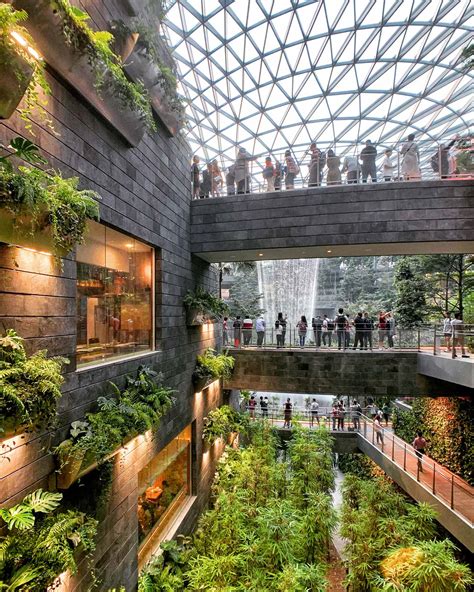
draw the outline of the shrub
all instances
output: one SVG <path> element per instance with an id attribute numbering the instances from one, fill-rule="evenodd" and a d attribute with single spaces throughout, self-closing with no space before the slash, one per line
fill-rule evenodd
<path id="1" fill-rule="evenodd" d="M 204 440 L 212 445 L 219 437 L 225 440 L 234 432 L 245 432 L 248 426 L 248 419 L 247 415 L 240 413 L 236 411 L 228 405 L 223 406 L 210 412 L 204 420 L 204 426 L 202 434 Z"/>
<path id="2" fill-rule="evenodd" d="M 186 295 L 183 299 L 183 303 L 188 310 L 195 309 L 204 315 L 208 315 L 211 317 L 221 317 L 228 313 L 229 310 L 227 305 L 219 298 L 210 292 L 205 290 L 201 287 L 197 287 L 195 291 L 188 291 Z"/>
<path id="3" fill-rule="evenodd" d="M 194 379 L 205 377 L 216 379 L 220 378 L 227 379 L 231 377 L 235 361 L 233 357 L 226 354 L 217 354 L 217 352 L 211 348 L 209 348 L 201 355 L 197 356 L 197 361 L 193 376 Z"/>

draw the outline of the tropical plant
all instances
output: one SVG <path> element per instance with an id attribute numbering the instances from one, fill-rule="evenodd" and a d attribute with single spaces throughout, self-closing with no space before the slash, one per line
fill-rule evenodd
<path id="1" fill-rule="evenodd" d="M 426 310 L 426 285 L 424 279 L 419 277 L 414 270 L 414 264 L 409 257 L 402 257 L 397 264 L 395 278 L 395 285 L 397 293 L 395 307 L 397 318 L 399 325 L 405 328 L 411 328 L 419 325 L 423 322 Z"/>
<path id="2" fill-rule="evenodd" d="M 189 310 L 196 310 L 203 315 L 207 315 L 212 318 L 215 317 L 219 318 L 228 313 L 228 306 L 219 298 L 199 285 L 195 291 L 188 291 L 183 300 L 184 306 Z"/>
<path id="3" fill-rule="evenodd" d="M 132 82 L 128 80 L 122 68 L 121 60 L 112 50 L 110 46 L 114 36 L 106 31 L 95 31 L 88 25 L 89 15 L 76 7 L 71 5 L 69 0 L 54 0 L 54 6 L 61 16 L 62 22 L 62 32 L 67 44 L 81 54 L 86 54 L 95 76 L 95 86 L 100 93 L 106 88 L 111 87 L 114 95 L 118 97 L 123 106 L 136 112 L 151 131 L 156 129 L 147 92 L 145 88 L 141 82 Z"/>
<path id="4" fill-rule="evenodd" d="M 126 441 L 135 436 L 151 429 L 156 429 L 162 416 L 174 404 L 173 390 L 161 385 L 162 377 L 146 366 L 139 366 L 136 376 L 127 376 L 125 388 L 122 392 L 116 385 L 112 385 L 116 393 L 115 397 L 99 397 L 97 401 L 98 410 L 87 414 L 85 421 L 71 423 L 70 437 L 59 445 L 56 450 L 61 464 L 65 464 L 76 458 L 81 461 L 80 466 L 85 467 L 94 462 L 100 463 Z"/>
<path id="5" fill-rule="evenodd" d="M 215 379 L 222 378 L 226 380 L 231 377 L 235 362 L 235 359 L 231 356 L 225 353 L 219 354 L 212 348 L 207 348 L 203 354 L 198 356 L 195 369 L 193 373 L 193 379 L 198 380 L 206 377 L 210 379 Z"/>
<path id="6" fill-rule="evenodd" d="M 231 433 L 236 432 L 242 433 L 246 431 L 248 427 L 248 416 L 238 412 L 228 405 L 224 405 L 219 408 L 213 410 L 209 412 L 208 416 L 204 418 L 204 425 L 202 433 L 203 439 L 212 444 L 219 438 L 227 440 Z"/>
<path id="7" fill-rule="evenodd" d="M 15 75 L 20 82 L 25 78 L 25 73 L 14 58 L 15 54 L 19 56 L 34 70 L 24 98 L 24 105 L 20 110 L 20 115 L 25 122 L 27 129 L 32 130 L 32 125 L 29 119 L 32 113 L 36 109 L 42 121 L 50 124 L 50 120 L 44 108 L 44 102 L 40 99 L 38 89 L 41 88 L 45 94 L 50 94 L 50 88 L 45 77 L 45 63 L 27 47 L 34 48 L 34 42 L 26 29 L 22 24 L 29 17 L 24 10 L 15 10 L 11 4 L 0 2 L 0 66 L 13 68 Z M 24 44 L 19 42 L 19 38 L 24 40 Z"/>
<path id="8" fill-rule="evenodd" d="M 22 502 L 11 508 L 0 510 L 0 518 L 8 529 L 7 533 L 0 537 L 0 589 L 12 592 L 18 590 L 32 592 L 42 592 L 54 583 L 58 576 L 68 570 L 73 574 L 77 571 L 76 550 L 91 552 L 95 546 L 94 539 L 96 534 L 97 522 L 81 512 L 70 510 L 63 512 L 56 512 L 62 498 L 62 494 L 45 492 L 40 489 L 25 497 Z"/>
<path id="9" fill-rule="evenodd" d="M 185 568 L 193 553 L 191 543 L 191 539 L 182 535 L 178 535 L 177 540 L 165 541 L 160 544 L 160 554 L 154 555 L 139 574 L 138 587 L 138 592 L 173 592 L 184 589 L 185 585 Z"/>
<path id="10" fill-rule="evenodd" d="M 57 401 L 61 396 L 60 388 L 63 382 L 61 371 L 63 365 L 69 363 L 67 359 L 60 357 L 47 358 L 46 350 L 39 351 L 28 357 L 24 348 L 23 341 L 14 330 L 9 329 L 4 337 L 0 338 L 0 435 L 11 429 L 19 429 L 31 431 L 51 427 L 56 416 L 56 407 Z"/>

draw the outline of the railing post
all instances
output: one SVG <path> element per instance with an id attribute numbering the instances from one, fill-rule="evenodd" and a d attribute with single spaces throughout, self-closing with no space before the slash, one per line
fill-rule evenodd
<path id="1" fill-rule="evenodd" d="M 373 422 L 372 423 L 372 444 L 374 444 L 375 438 L 375 430 Z"/>
<path id="2" fill-rule="evenodd" d="M 455 346 L 456 340 L 456 326 L 454 325 L 452 325 L 452 339 L 451 356 L 453 360 L 456 356 L 456 350 Z"/>
<path id="3" fill-rule="evenodd" d="M 434 336 L 433 351 L 433 355 L 436 355 L 436 348 L 437 330 L 436 326 L 435 324 L 434 331 Z"/>
<path id="4" fill-rule="evenodd" d="M 454 474 L 452 474 L 451 477 L 451 509 L 454 509 Z"/>
<path id="5" fill-rule="evenodd" d="M 421 331 L 420 327 L 418 327 L 417 332 L 418 350 L 419 351 L 421 351 L 421 335 L 420 331 Z"/>
<path id="6" fill-rule="evenodd" d="M 416 477 L 418 482 L 419 482 L 420 464 L 420 460 L 417 456 L 417 473 Z"/>
<path id="7" fill-rule="evenodd" d="M 382 427 L 380 432 L 382 439 L 381 448 L 383 454 L 384 451 L 384 445 L 385 435 L 385 431 Z"/>
<path id="8" fill-rule="evenodd" d="M 406 471 L 406 453 L 407 451 L 406 446 L 406 442 L 404 445 L 404 455 L 403 466 L 403 470 Z"/>
<path id="9" fill-rule="evenodd" d="M 432 489 L 433 495 L 435 495 L 435 482 L 436 466 L 434 462 L 433 464 L 433 472 Z"/>
<path id="10" fill-rule="evenodd" d="M 393 433 L 392 435 L 392 461 L 394 461 L 394 448 L 395 442 L 394 437 L 395 437 Z"/>
<path id="11" fill-rule="evenodd" d="M 364 419 L 364 435 L 365 439 L 367 435 L 367 422 L 365 418 Z"/>

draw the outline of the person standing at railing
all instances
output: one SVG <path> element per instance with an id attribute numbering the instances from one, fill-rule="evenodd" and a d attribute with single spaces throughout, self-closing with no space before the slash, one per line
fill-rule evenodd
<path id="1" fill-rule="evenodd" d="M 319 415 L 319 405 L 316 400 L 317 399 L 313 398 L 310 406 L 311 422 L 311 427 L 314 427 L 314 421 L 316 420 L 318 424 L 318 428 L 320 424 Z"/>
<path id="2" fill-rule="evenodd" d="M 306 334 L 307 334 L 308 324 L 305 316 L 303 315 L 302 315 L 300 320 L 297 324 L 296 327 L 298 331 L 299 340 L 299 344 L 301 348 L 303 348 L 305 344 Z"/>
<path id="3" fill-rule="evenodd" d="M 238 314 L 236 318 L 233 323 L 234 337 L 234 345 L 235 349 L 240 347 L 241 339 L 242 323 L 241 318 Z"/>
<path id="4" fill-rule="evenodd" d="M 296 176 L 299 172 L 299 168 L 291 153 L 290 149 L 285 152 L 285 185 L 287 190 L 291 190 L 294 189 L 294 181 Z"/>
<path id="5" fill-rule="evenodd" d="M 233 195 L 235 195 L 236 190 L 235 185 L 235 166 L 234 164 L 230 166 L 229 165 L 225 178 L 226 182 L 227 194 L 228 196 Z"/>
<path id="6" fill-rule="evenodd" d="M 245 148 L 239 147 L 235 163 L 235 180 L 237 184 L 237 193 L 239 194 L 250 193 L 250 176 L 249 163 L 258 158 L 248 154 Z"/>
<path id="7" fill-rule="evenodd" d="M 283 428 L 291 428 L 292 414 L 292 409 L 293 407 L 290 398 L 286 398 L 288 399 L 284 405 L 284 423 Z"/>
<path id="8" fill-rule="evenodd" d="M 364 343 L 365 323 L 362 312 L 359 312 L 354 319 L 353 324 L 355 328 L 355 333 L 353 349 L 356 350 L 359 344 L 359 349 L 361 350 L 365 349 Z"/>
<path id="9" fill-rule="evenodd" d="M 323 325 L 323 321 L 320 315 L 317 315 L 317 317 L 312 319 L 312 325 L 315 343 L 315 347 L 317 348 L 321 347 L 321 342 Z"/>
<path id="10" fill-rule="evenodd" d="M 201 178 L 200 177 L 199 162 L 200 162 L 199 158 L 196 154 L 193 158 L 191 170 L 192 187 L 193 193 L 192 192 L 193 199 L 199 199 L 200 195 Z"/>
<path id="11" fill-rule="evenodd" d="M 223 186 L 223 178 L 222 173 L 218 164 L 217 160 L 212 161 L 212 197 L 219 197 Z"/>
<path id="12" fill-rule="evenodd" d="M 391 182 L 393 179 L 393 174 L 395 166 L 391 158 L 392 150 L 388 149 L 384 153 L 384 158 L 381 166 L 383 177 L 385 182 Z"/>
<path id="13" fill-rule="evenodd" d="M 253 320 L 247 317 L 245 318 L 244 319 L 242 328 L 243 336 L 244 346 L 246 346 L 250 345 L 252 337 L 253 325 Z"/>
<path id="14" fill-rule="evenodd" d="M 250 417 L 251 419 L 255 419 L 255 413 L 257 402 L 254 395 L 252 395 L 250 399 L 248 404 Z"/>
<path id="15" fill-rule="evenodd" d="M 280 346 L 284 348 L 285 342 L 287 323 L 287 315 L 283 316 L 283 312 L 279 312 L 278 317 L 275 323 L 275 327 L 276 329 L 281 328 L 281 333 Z M 278 341 L 277 339 L 277 343 L 278 345 Z"/>
<path id="16" fill-rule="evenodd" d="M 281 189 L 282 175 L 282 169 L 281 164 L 278 159 L 276 160 L 275 161 L 275 172 L 274 185 L 275 191 L 280 191 Z"/>
<path id="17" fill-rule="evenodd" d="M 346 338 L 345 337 L 345 330 L 346 324 L 348 320 L 344 312 L 343 308 L 339 308 L 338 313 L 334 321 L 336 328 L 338 350 L 345 349 Z"/>
<path id="18" fill-rule="evenodd" d="M 224 346 L 229 345 L 230 341 L 229 338 L 229 334 L 228 317 L 224 317 L 223 320 L 223 344 Z"/>
<path id="19" fill-rule="evenodd" d="M 344 427 L 345 409 L 344 405 L 342 401 L 339 401 L 338 407 L 337 422 L 337 429 L 340 430 L 344 431 Z"/>
<path id="20" fill-rule="evenodd" d="M 374 429 L 374 430 L 376 434 L 376 441 L 378 445 L 379 443 L 383 446 L 383 429 L 381 423 L 381 421 L 379 415 L 376 415 L 373 421 Z"/>
<path id="21" fill-rule="evenodd" d="M 323 320 L 322 340 L 324 346 L 328 345 L 328 347 L 332 347 L 332 337 L 335 327 L 334 321 L 328 318 L 325 314 Z"/>
<path id="22" fill-rule="evenodd" d="M 361 406 L 360 405 L 357 400 L 353 400 L 352 404 L 350 407 L 351 417 L 354 429 L 356 430 L 360 430 L 360 416 L 362 412 Z"/>
<path id="23" fill-rule="evenodd" d="M 461 353 L 463 358 L 469 358 L 470 356 L 466 354 L 465 348 L 464 337 L 464 324 L 460 313 L 455 313 L 455 318 L 451 322 L 452 327 L 453 343 L 453 358 L 457 357 L 456 351 L 456 347 L 461 347 Z"/>
<path id="24" fill-rule="evenodd" d="M 280 323 L 278 319 L 275 323 L 275 331 L 277 346 L 277 348 L 282 348 L 283 346 L 283 327 L 281 323 Z"/>
<path id="25" fill-rule="evenodd" d="M 416 136 L 413 134 L 409 134 L 406 143 L 401 147 L 400 153 L 403 158 L 401 168 L 401 172 L 406 181 L 417 180 L 421 180 L 421 172 L 419 164 L 419 153 L 417 145 L 414 141 Z"/>
<path id="26" fill-rule="evenodd" d="M 374 322 L 372 318 L 370 318 L 369 313 L 365 311 L 364 316 L 364 349 L 372 351 L 373 347 L 372 336 L 374 328 Z"/>
<path id="27" fill-rule="evenodd" d="M 265 165 L 263 170 L 262 175 L 266 182 L 267 186 L 266 192 L 271 192 L 275 191 L 275 187 L 274 183 L 275 179 L 275 169 L 270 156 L 265 159 Z"/>
<path id="28" fill-rule="evenodd" d="M 326 157 L 325 153 L 318 149 L 316 143 L 313 142 L 310 146 L 310 152 L 311 158 L 310 162 L 308 166 L 309 170 L 309 186 L 320 186 L 322 182 L 323 170 L 326 163 Z"/>
<path id="29" fill-rule="evenodd" d="M 265 335 L 265 330 L 266 326 L 265 321 L 262 314 L 260 314 L 256 320 L 257 345 L 257 347 L 262 347 Z"/>
<path id="30" fill-rule="evenodd" d="M 327 153 L 327 164 L 328 170 L 326 180 L 327 185 L 334 185 L 341 184 L 342 181 L 340 168 L 341 164 L 340 158 L 336 155 L 332 149 L 329 149 Z"/>
<path id="31" fill-rule="evenodd" d="M 415 453 L 418 458 L 417 463 L 420 472 L 423 472 L 422 465 L 422 458 L 425 453 L 426 446 L 427 442 L 423 436 L 421 431 L 417 431 L 417 435 L 412 444 L 413 448 L 415 449 Z"/>
<path id="32" fill-rule="evenodd" d="M 342 170 L 343 173 L 346 172 L 346 179 L 348 184 L 354 184 L 359 182 L 360 170 L 360 166 L 358 158 L 355 156 L 349 156 L 349 155 L 344 158 Z"/>
<path id="33" fill-rule="evenodd" d="M 337 401 L 333 404 L 331 412 L 332 426 L 332 430 L 335 431 L 336 429 L 336 425 L 338 418 L 339 409 L 338 407 L 338 403 Z"/>
<path id="34" fill-rule="evenodd" d="M 384 343 L 386 337 L 387 339 L 388 331 L 388 326 L 386 318 L 387 313 L 381 311 L 379 312 L 378 323 L 379 349 L 384 349 Z"/>
<path id="35" fill-rule="evenodd" d="M 396 333 L 395 324 L 395 320 L 391 313 L 386 313 L 387 334 L 388 347 L 393 349 L 394 345 L 394 337 Z"/>
<path id="36" fill-rule="evenodd" d="M 362 168 L 361 166 L 362 176 L 362 183 L 366 183 L 370 174 L 372 183 L 377 183 L 377 178 L 376 163 L 377 151 L 375 147 L 370 140 L 366 140 L 366 146 L 362 150 L 360 154 L 360 158 L 362 162 Z"/>
<path id="37" fill-rule="evenodd" d="M 444 338 L 445 346 L 446 347 L 445 352 L 451 352 L 452 326 L 451 312 L 447 311 L 444 313 L 443 328 L 443 334 Z"/>
<path id="38" fill-rule="evenodd" d="M 212 166 L 209 162 L 206 167 L 202 173 L 202 180 L 200 188 L 200 198 L 208 198 L 210 194 L 212 187 Z"/>

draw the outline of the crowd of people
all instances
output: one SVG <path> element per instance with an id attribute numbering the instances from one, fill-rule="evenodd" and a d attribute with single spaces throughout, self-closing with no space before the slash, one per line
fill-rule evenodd
<path id="1" fill-rule="evenodd" d="M 307 177 L 309 187 L 322 186 L 324 177 L 327 185 L 335 185 L 343 183 L 343 174 L 348 184 L 372 182 L 401 180 L 412 181 L 421 179 L 420 156 L 414 134 L 409 134 L 406 141 L 401 145 L 396 158 L 394 149 L 384 149 L 382 162 L 377 167 L 377 157 L 381 154 L 371 140 L 367 140 L 364 147 L 359 154 L 347 155 L 342 159 L 330 148 L 326 152 L 320 149 L 314 141 L 307 152 L 310 158 Z M 250 163 L 259 157 L 248 154 L 245 148 L 239 147 L 235 161 L 226 170 L 224 175 L 219 166 L 217 160 L 207 163 L 202 172 L 199 165 L 201 159 L 194 155 L 191 170 L 192 192 L 194 199 L 222 196 L 224 192 L 224 182 L 227 195 L 251 193 L 251 180 Z M 285 153 L 283 161 L 270 155 L 265 158 L 262 173 L 263 182 L 267 192 L 279 191 L 284 188 L 288 190 L 294 189 L 295 180 L 300 171 L 300 166 L 289 148 Z M 433 170 L 443 178 L 456 173 L 455 137 L 448 145 L 442 145 L 431 158 L 430 163 Z"/>
<path id="2" fill-rule="evenodd" d="M 325 347 L 330 348 L 334 345 L 340 350 L 350 349 L 373 350 L 374 346 L 381 349 L 394 347 L 394 338 L 396 334 L 395 320 L 391 311 L 380 311 L 375 319 L 367 312 L 359 312 L 353 317 L 346 315 L 343 308 L 339 308 L 338 313 L 333 319 L 324 314 L 312 318 L 310 325 L 304 314 L 294 326 L 294 333 L 298 340 L 298 345 L 303 349 L 308 343 L 308 335 L 312 335 L 312 345 L 318 348 Z M 223 320 L 223 336 L 224 346 L 245 347 L 256 344 L 258 348 L 263 346 L 264 342 L 270 338 L 272 346 L 275 342 L 278 349 L 286 346 L 288 331 L 291 327 L 287 316 L 280 311 L 274 324 L 270 326 L 271 331 L 269 336 L 266 322 L 263 315 L 259 315 L 255 321 L 247 316 L 243 319 L 238 315 L 233 321 L 225 316 Z M 256 336 L 256 343 L 254 343 L 254 328 Z"/>

